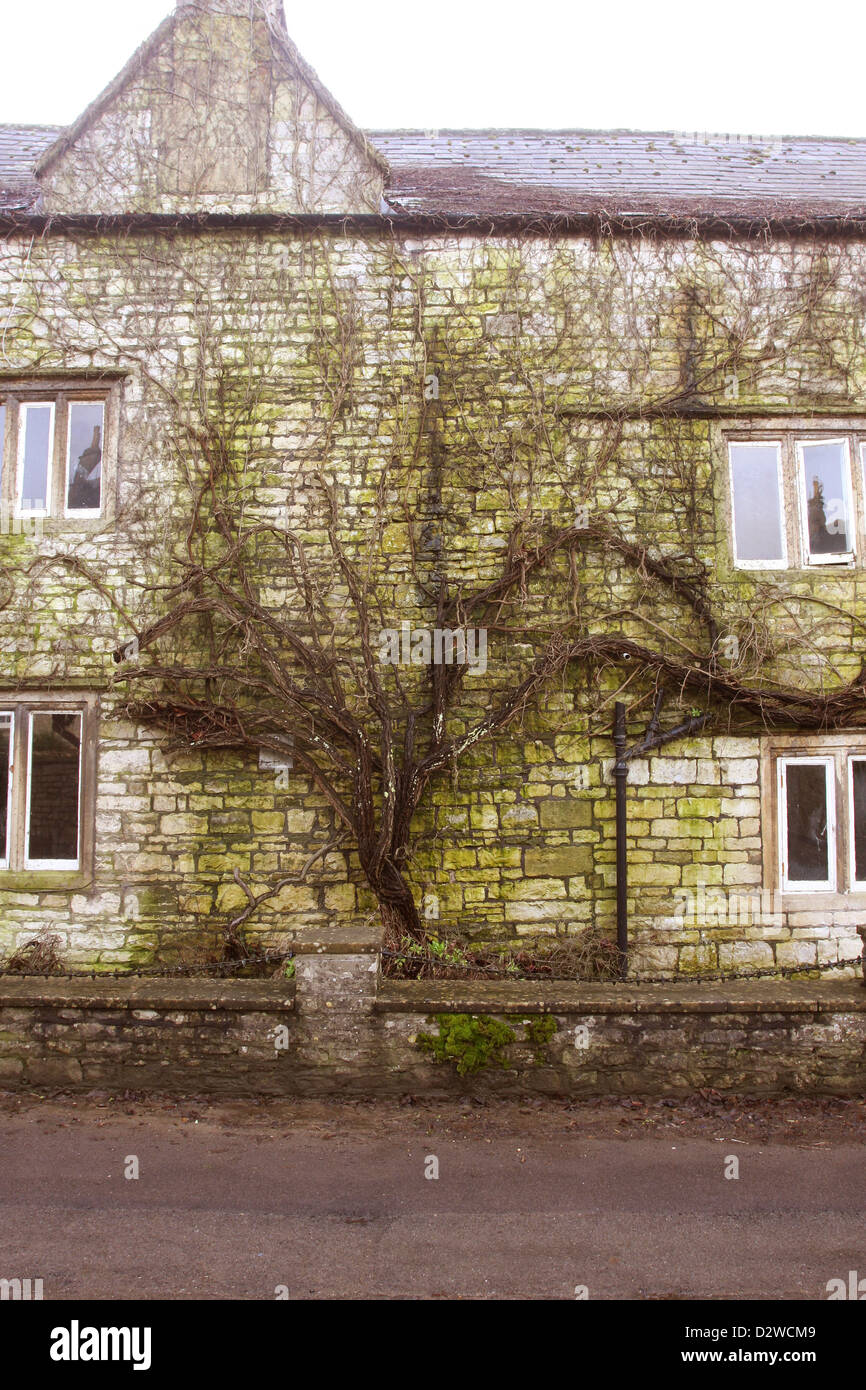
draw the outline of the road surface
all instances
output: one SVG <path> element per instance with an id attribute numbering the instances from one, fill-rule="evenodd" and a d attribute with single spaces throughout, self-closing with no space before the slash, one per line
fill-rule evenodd
<path id="1" fill-rule="evenodd" d="M 764 1103 L 747 1109 L 707 1104 L 699 1113 L 659 1105 L 500 1104 L 222 1103 L 7 1096 L 0 1105 L 0 1278 L 42 1278 L 45 1299 L 276 1299 L 278 1291 L 292 1299 L 572 1299 L 582 1289 L 590 1299 L 825 1299 L 827 1282 L 856 1268 L 866 1277 L 866 1126 L 861 1102 L 826 1102 L 812 1111 Z"/>

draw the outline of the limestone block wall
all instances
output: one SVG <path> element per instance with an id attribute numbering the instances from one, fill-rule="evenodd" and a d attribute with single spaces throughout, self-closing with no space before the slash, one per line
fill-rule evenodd
<path id="1" fill-rule="evenodd" d="M 766 663 L 780 676 L 831 684 L 859 670 L 864 570 L 776 572 L 774 587 L 731 564 L 719 422 L 763 417 L 861 420 L 866 413 L 859 299 L 866 261 L 860 244 L 830 248 L 838 272 L 811 329 L 796 314 L 801 288 L 814 279 L 816 248 L 693 243 L 625 248 L 576 237 L 550 242 L 398 231 L 179 228 L 171 238 L 140 227 L 128 236 L 58 227 L 39 239 L 11 229 L 0 244 L 0 295 L 7 317 L 0 393 L 23 383 L 110 382 L 119 395 L 115 517 L 77 532 L 61 518 L 47 520 L 41 536 L 0 533 L 0 566 L 12 589 L 0 610 L 0 685 L 9 699 L 26 689 L 85 690 L 100 694 L 93 878 L 82 887 L 0 886 L 0 949 L 9 950 L 45 927 L 60 935 L 69 966 L 103 969 L 165 961 L 212 943 L 246 900 L 234 870 L 259 889 L 299 868 L 334 832 L 331 808 L 298 767 L 282 782 L 253 756 L 176 745 L 125 715 L 114 650 L 160 611 L 152 589 L 173 575 L 174 551 L 189 515 L 180 459 L 185 409 L 219 378 L 237 393 L 256 383 L 245 432 L 244 516 L 295 529 L 331 580 L 335 610 L 347 597 L 334 577 L 313 482 L 324 461 L 340 492 L 345 543 L 369 554 L 377 497 L 389 505 L 375 554 L 383 624 L 431 625 L 421 586 L 446 566 L 453 585 L 495 580 L 513 543 L 529 556 L 549 525 L 572 525 L 579 506 L 660 552 L 705 564 L 713 603 L 745 640 L 766 627 L 775 645 Z M 611 709 L 624 674 L 610 667 L 569 670 L 498 739 L 478 746 L 432 786 L 416 816 L 410 881 L 433 929 L 476 945 L 536 949 L 614 922 L 614 859 Z M 767 827 L 760 771 L 764 731 L 738 727 L 723 708 L 703 735 L 632 765 L 629 786 L 629 855 L 634 966 L 652 975 L 823 964 L 858 956 L 858 900 L 807 910 L 766 897 Z M 609 551 L 597 550 L 528 586 L 527 636 L 489 628 L 486 671 L 470 671 L 454 728 L 479 718 L 532 662 L 534 631 L 573 615 L 576 575 L 586 627 L 705 652 L 707 635 L 683 605 Z M 375 910 L 351 843 L 328 855 L 307 883 L 287 888 L 250 923 L 252 936 L 279 945 Z M 752 316 L 734 402 L 726 374 L 704 378 L 690 409 L 644 415 L 643 402 L 680 390 L 727 321 Z M 351 344 L 348 388 L 322 433 L 342 362 L 329 346 L 344 332 Z M 284 612 L 291 588 L 269 558 L 259 575 L 265 600 Z M 630 737 L 639 738 L 652 704 L 650 685 L 630 682 Z M 689 317 L 684 280 L 714 294 L 715 319 Z M 665 718 L 688 716 L 693 696 L 672 690 Z M 88 573 L 75 579 L 56 557 L 71 553 Z M 348 622 L 340 640 L 355 657 L 357 632 Z M 832 606 L 817 624 L 808 606 L 813 597 Z M 121 593 L 132 623 L 121 621 L 109 597 Z"/>
<path id="2" fill-rule="evenodd" d="M 686 1095 L 706 1086 L 743 1095 L 819 1094 L 859 1095 L 866 1079 L 866 996 L 860 984 L 790 984 L 616 987 L 501 983 L 440 986 L 426 982 L 379 985 L 368 971 L 376 956 L 360 952 L 300 957 L 297 990 L 289 982 L 236 980 L 0 980 L 0 1086 L 10 1089 L 251 1096 L 256 1095 Z M 429 1045 L 451 1036 L 452 1048 L 437 1061 Z M 494 1047 L 478 1050 L 478 1040 L 493 1037 Z"/>
<path id="3" fill-rule="evenodd" d="M 804 967 L 859 960 L 860 946 L 857 930 L 864 916 L 858 903 L 818 911 L 792 894 L 781 894 L 766 866 L 775 858 L 774 828 L 760 784 L 761 739 L 729 736 L 686 741 L 664 754 L 631 765 L 629 778 L 635 786 L 629 804 L 629 882 L 634 891 L 632 913 L 636 966 L 649 974 L 688 974 Z"/>
<path id="4" fill-rule="evenodd" d="M 158 28 L 128 66 L 43 159 L 39 169 L 43 205 L 47 212 L 88 214 L 279 211 L 284 212 L 379 212 L 386 165 L 325 93 L 282 32 L 282 22 L 268 5 L 259 5 L 252 20 L 249 4 L 234 4 L 181 7 Z"/>

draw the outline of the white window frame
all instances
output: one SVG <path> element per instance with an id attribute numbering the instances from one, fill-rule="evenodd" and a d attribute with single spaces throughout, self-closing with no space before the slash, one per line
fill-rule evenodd
<path id="1" fill-rule="evenodd" d="M 115 519 L 122 393 L 122 381 L 119 373 L 101 374 L 93 379 L 47 379 L 23 378 L 0 382 L 0 404 L 6 408 L 5 427 L 0 438 L 0 536 L 8 532 L 29 537 L 70 533 L 99 534 Z M 102 447 L 99 511 L 92 507 L 77 509 L 68 507 L 69 478 L 76 459 L 70 461 L 71 407 L 80 403 L 102 405 Z M 29 409 L 39 406 L 51 409 L 50 450 L 45 508 L 22 505 L 39 499 L 24 497 L 23 462 Z"/>
<path id="2" fill-rule="evenodd" d="M 100 397 L 90 401 L 68 400 L 66 407 L 66 434 L 63 503 L 63 514 L 66 519 L 98 519 L 103 516 L 103 492 L 105 473 L 105 433 L 107 410 L 107 401 Z M 74 405 L 82 403 L 102 405 L 102 428 L 101 432 L 102 450 L 102 468 L 100 476 L 100 506 L 96 509 L 70 509 L 68 504 L 71 458 L 71 440 L 72 412 Z"/>
<path id="3" fill-rule="evenodd" d="M 54 426 L 57 420 L 57 403 L 52 400 L 22 400 L 18 407 L 18 476 L 15 482 L 15 517 L 46 517 L 51 515 L 51 486 L 53 482 L 54 450 Z M 24 502 L 32 502 L 33 498 L 24 498 L 24 455 L 26 447 L 26 418 L 30 410 L 43 410 L 50 409 L 49 442 L 49 453 L 44 480 L 44 507 L 25 507 Z"/>
<path id="4" fill-rule="evenodd" d="M 866 891 L 866 880 L 857 880 L 856 873 L 855 811 L 854 803 L 853 766 L 856 761 L 866 763 L 866 751 L 859 753 L 850 753 L 847 758 L 848 831 L 849 874 L 847 875 L 851 892 Z"/>
<path id="5" fill-rule="evenodd" d="M 836 832 L 836 793 L 835 758 L 831 755 L 793 755 L 779 757 L 777 763 L 778 873 L 782 893 L 796 894 L 837 891 Z M 829 876 L 826 880 L 789 880 L 787 874 L 788 837 L 787 830 L 787 768 L 792 765 L 824 767 L 827 816 L 827 853 Z"/>
<path id="6" fill-rule="evenodd" d="M 42 871 L 77 872 L 81 866 L 82 838 L 82 799 L 84 742 L 86 731 L 83 711 L 49 707 L 28 711 L 27 746 L 27 767 L 26 774 L 24 867 L 25 871 Z M 78 854 L 75 860 L 53 860 L 31 859 L 29 851 L 32 772 L 33 764 L 33 720 L 35 715 L 78 715 L 80 728 L 78 775 L 78 790 L 76 816 Z"/>
<path id="7" fill-rule="evenodd" d="M 48 517 L 51 512 L 51 506 L 53 475 L 53 458 L 55 443 L 56 402 L 50 399 L 22 401 L 19 405 L 17 474 L 16 485 L 16 517 Z M 27 417 L 30 409 L 41 409 L 49 408 L 50 413 L 50 425 L 49 429 L 45 504 L 44 508 L 24 507 L 24 501 L 31 502 L 35 499 L 23 498 L 24 472 L 24 463 L 27 434 Z"/>
<path id="8" fill-rule="evenodd" d="M 795 451 L 800 518 L 800 530 L 803 557 L 807 566 L 852 565 L 856 558 L 857 520 L 854 511 L 851 472 L 851 459 L 850 440 L 846 435 L 819 439 L 797 439 Z M 852 548 L 845 552 L 812 555 L 810 546 L 808 524 L 808 497 L 806 491 L 805 449 L 812 446 L 842 445 L 844 449 L 844 461 L 842 481 L 843 495 L 848 521 L 848 532 L 853 544 Z"/>
<path id="9" fill-rule="evenodd" d="M 15 712 L 13 708 L 5 709 L 0 708 L 0 717 L 9 719 L 8 783 L 7 792 L 6 819 L 6 839 L 0 859 L 0 869 L 8 871 L 11 861 L 11 850 L 13 829 L 12 820 L 13 801 L 12 796 L 12 785 L 14 774 L 15 724 Z"/>
<path id="10" fill-rule="evenodd" d="M 731 529 L 735 568 L 776 570 L 789 568 L 784 488 L 783 446 L 781 440 L 745 440 L 727 439 L 728 459 L 729 487 L 731 503 Z M 741 560 L 737 553 L 736 506 L 732 452 L 733 448 L 764 448 L 773 447 L 776 451 L 776 466 L 782 558 L 777 560 Z"/>

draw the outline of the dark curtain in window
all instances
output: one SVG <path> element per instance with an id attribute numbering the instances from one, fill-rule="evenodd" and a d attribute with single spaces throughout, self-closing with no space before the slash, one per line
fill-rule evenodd
<path id="1" fill-rule="evenodd" d="M 859 882 L 866 881 L 866 759 L 856 759 L 852 765 L 853 828 L 855 872 L 854 877 Z"/>
<path id="2" fill-rule="evenodd" d="M 788 881 L 826 881 L 829 877 L 827 801 L 826 794 L 826 768 L 822 765 L 806 765 L 788 764 L 786 772 L 786 796 L 788 851 Z"/>
<path id="3" fill-rule="evenodd" d="M 30 777 L 29 859 L 34 860 L 59 860 L 72 861 L 78 859 L 79 803 L 79 776 L 81 729 L 81 714 L 33 713 L 32 718 L 32 744 Z"/>
<path id="4" fill-rule="evenodd" d="M 9 765 L 10 758 L 11 720 L 6 716 L 0 715 L 0 859 L 7 860 L 9 855 L 8 836 Z"/>

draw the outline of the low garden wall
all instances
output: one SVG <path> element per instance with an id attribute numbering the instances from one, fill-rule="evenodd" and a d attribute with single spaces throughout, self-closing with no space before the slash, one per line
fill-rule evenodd
<path id="1" fill-rule="evenodd" d="M 0 977 L 0 1087 L 228 1095 L 427 1094 L 678 1095 L 707 1086 L 747 1094 L 818 1093 L 852 1095 L 866 1090 L 866 990 L 861 982 L 758 981 L 723 984 L 593 985 L 572 983 L 391 981 L 379 977 L 379 943 L 336 928 L 310 941 L 296 958 L 294 980 Z"/>

